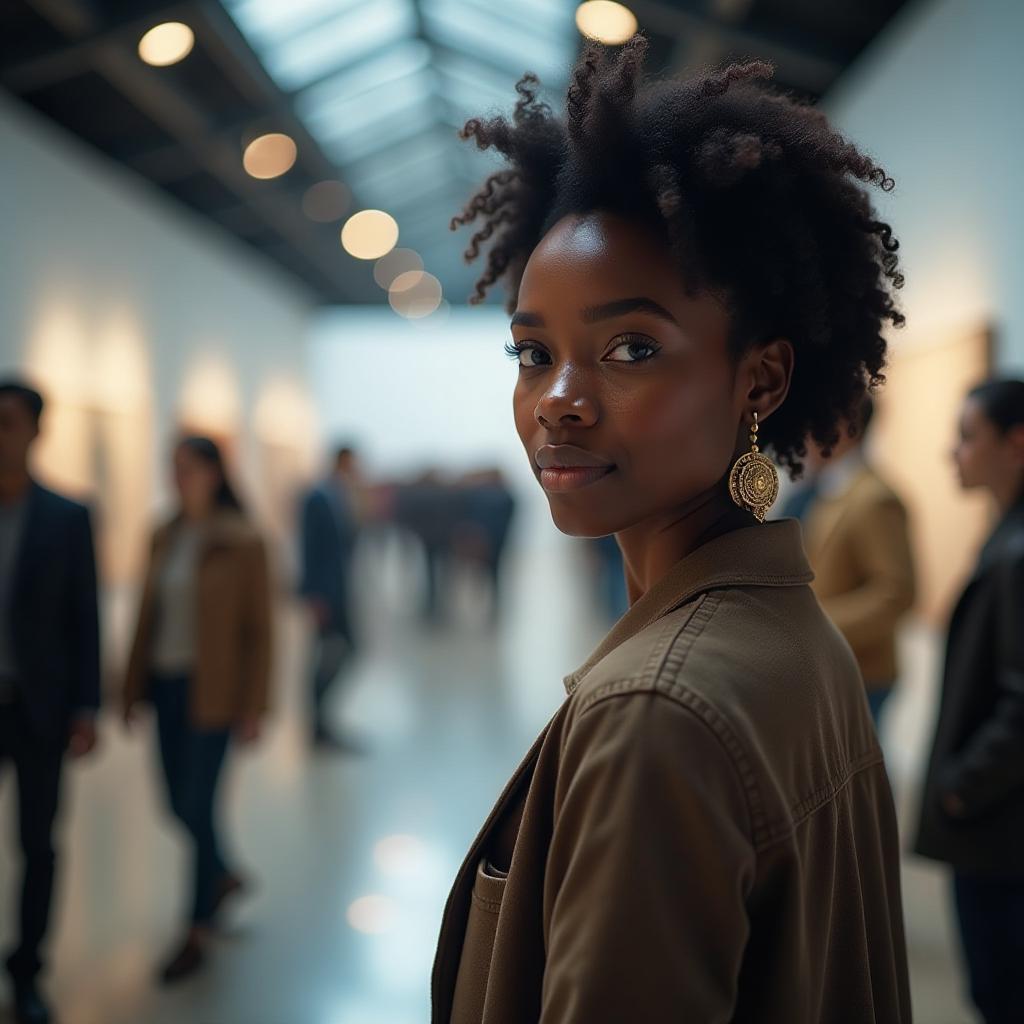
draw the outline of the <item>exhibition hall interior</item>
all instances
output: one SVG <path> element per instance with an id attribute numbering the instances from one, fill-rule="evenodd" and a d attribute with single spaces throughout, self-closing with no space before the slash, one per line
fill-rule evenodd
<path id="1" fill-rule="evenodd" d="M 855 455 L 898 499 L 914 576 L 903 601 L 872 610 L 896 655 L 875 680 L 861 663 L 897 817 L 902 912 L 914 1019 L 925 1024 L 989 1024 L 968 962 L 952 862 L 919 854 L 916 836 L 942 697 L 951 614 L 1000 518 L 999 487 L 962 488 L 951 453 L 965 430 L 964 398 L 983 381 L 1024 377 L 1024 198 L 1021 191 L 1024 6 L 1015 0 L 260 0 L 0 0 L 0 901 L 0 1024 L 404 1024 L 512 1020 L 490 1002 L 483 1017 L 453 1013 L 430 980 L 447 897 L 475 835 L 536 737 L 568 699 L 563 679 L 582 665 L 642 590 L 614 539 L 559 528 L 557 505 L 614 493 L 606 482 L 571 497 L 550 492 L 599 477 L 604 462 L 537 464 L 523 431 L 523 392 L 546 375 L 537 343 L 514 341 L 504 286 L 555 219 L 545 210 L 523 256 L 503 250 L 537 185 L 482 142 L 499 117 L 558 118 L 588 90 L 575 62 L 596 43 L 626 56 L 643 33 L 648 74 L 664 83 L 750 60 L 772 65 L 771 93 L 815 108 L 883 173 L 862 175 L 876 220 L 898 237 L 901 324 L 882 327 L 889 353 Z M 781 495 L 767 518 L 798 517 L 807 532 L 824 488 L 790 481 L 780 464 Z M 1017 732 L 1015 851 L 1024 878 L 1024 802 Z M 896 587 L 888 527 L 870 538 Z M 521 154 L 529 127 L 507 128 L 505 156 Z M 544 1024 L 584 1020 L 546 1003 Z M 665 816 L 653 813 L 643 827 L 655 845 Z M 647 343 L 629 334 L 619 349 L 632 359 Z M 822 245 L 807 279 L 829 273 Z M 704 1019 L 667 1005 L 660 1020 Z M 512 951 L 500 923 L 493 958 Z M 538 959 L 556 939 L 536 930 Z M 684 181 L 675 201 L 700 205 Z"/>

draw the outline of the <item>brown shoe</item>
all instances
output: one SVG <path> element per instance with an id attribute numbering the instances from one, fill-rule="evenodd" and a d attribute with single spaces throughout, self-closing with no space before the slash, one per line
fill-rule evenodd
<path id="1" fill-rule="evenodd" d="M 160 980 L 165 985 L 173 984 L 190 976 L 198 971 L 205 963 L 206 957 L 203 945 L 196 934 L 190 932 L 181 946 L 162 968 L 160 972 Z"/>

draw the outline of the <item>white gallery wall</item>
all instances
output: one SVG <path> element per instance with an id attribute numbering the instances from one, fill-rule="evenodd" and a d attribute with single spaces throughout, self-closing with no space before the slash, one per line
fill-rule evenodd
<path id="1" fill-rule="evenodd" d="M 327 438 L 358 444 L 371 471 L 378 476 L 409 478 L 430 467 L 452 474 L 490 466 L 501 468 L 519 495 L 546 508 L 546 503 L 531 473 L 512 421 L 512 394 L 518 369 L 503 350 L 510 337 L 507 314 L 500 306 L 454 307 L 446 318 L 419 322 L 402 319 L 386 306 L 326 310 L 315 317 L 310 335 L 309 361 L 319 414 Z"/>
<path id="2" fill-rule="evenodd" d="M 151 512 L 166 494 L 167 447 L 179 427 L 205 431 L 225 440 L 245 490 L 260 514 L 279 515 L 289 475 L 310 464 L 318 443 L 303 354 L 310 304 L 304 291 L 268 263 L 14 101 L 0 97 L 0 222 L 4 236 L 0 254 L 0 373 L 23 371 L 41 387 L 50 403 L 37 461 L 40 475 L 60 487 L 93 498 L 102 527 L 104 566 L 110 579 L 134 575 Z"/>
<path id="3" fill-rule="evenodd" d="M 896 228 L 908 282 L 901 296 L 910 320 L 905 337 L 926 345 L 929 334 L 991 323 L 997 335 L 996 366 L 1008 372 L 1024 372 L 1024 141 L 1021 104 L 1024 99 L 1024 66 L 1019 53 L 1024 33 L 1024 4 L 1017 0 L 918 0 L 897 17 L 829 94 L 824 105 L 840 129 L 880 161 L 896 181 L 896 190 L 878 204 Z"/>

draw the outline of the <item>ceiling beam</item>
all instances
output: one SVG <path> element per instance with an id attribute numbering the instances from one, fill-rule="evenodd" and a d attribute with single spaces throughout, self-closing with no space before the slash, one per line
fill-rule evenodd
<path id="1" fill-rule="evenodd" d="M 755 57 L 773 62 L 788 82 L 809 92 L 819 95 L 835 80 L 844 64 L 835 57 L 767 37 L 763 34 L 731 23 L 724 17 L 713 17 L 680 8 L 658 0 L 630 0 L 630 5 L 643 29 L 651 30 L 668 37 L 688 41 L 712 36 L 723 53 Z"/>
<path id="2" fill-rule="evenodd" d="M 296 249 L 307 265 L 313 283 L 322 280 L 338 293 L 357 294 L 346 268 L 348 257 L 297 210 L 294 199 L 249 176 L 242 166 L 237 146 L 216 138 L 206 117 L 168 78 L 156 74 L 118 40 L 111 39 L 90 48 L 90 59 L 96 71 L 172 138 L 193 158 L 197 166 L 217 179 L 240 199 L 256 210 L 270 229 Z M 81 0 L 29 0 L 45 17 L 48 6 L 59 4 L 64 11 L 81 11 L 83 23 L 88 10 Z"/>
<path id="3" fill-rule="evenodd" d="M 17 94 L 30 93 L 80 75 L 90 70 L 100 49 L 110 44 L 123 45 L 135 50 L 143 34 L 159 21 L 187 19 L 194 7 L 193 0 L 174 0 L 153 5 L 143 14 L 136 11 L 128 17 L 102 23 L 91 4 L 66 0 L 28 0 L 29 6 L 72 40 L 63 45 L 0 68 L 0 82 Z"/>

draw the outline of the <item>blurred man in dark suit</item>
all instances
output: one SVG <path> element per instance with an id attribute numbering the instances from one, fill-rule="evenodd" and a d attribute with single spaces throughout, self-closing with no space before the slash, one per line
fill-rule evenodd
<path id="1" fill-rule="evenodd" d="M 6 962 L 14 987 L 16 1017 L 20 1024 L 46 1024 L 51 1016 L 35 982 L 43 965 L 40 955 L 49 920 L 55 865 L 52 831 L 58 803 L 63 758 L 66 750 L 76 757 L 89 753 L 96 743 L 95 718 L 99 703 L 99 638 L 96 577 L 92 533 L 87 509 L 46 489 L 32 479 L 28 466 L 30 448 L 37 437 L 44 402 L 38 393 L 17 380 L 0 381 L 0 771 L 10 761 L 17 777 L 20 845 L 25 860 L 20 905 L 20 942 Z"/>
<path id="2" fill-rule="evenodd" d="M 782 512 L 802 521 L 806 551 L 816 577 L 812 586 L 822 606 L 847 639 L 860 666 L 871 710 L 877 726 L 882 707 L 891 693 L 898 675 L 896 643 L 897 627 L 915 599 L 915 577 L 906 511 L 899 497 L 866 460 L 863 447 L 874 412 L 872 398 L 865 396 L 855 423 L 840 424 L 841 436 L 828 458 L 823 458 L 813 443 L 808 443 L 807 480 L 793 491 Z"/>
<path id="3" fill-rule="evenodd" d="M 312 671 L 312 739 L 315 746 L 324 749 L 358 753 L 361 745 L 353 739 L 340 736 L 327 724 L 325 710 L 326 698 L 333 684 L 358 647 L 352 614 L 350 580 L 352 560 L 359 529 L 359 470 L 357 457 L 353 449 L 346 446 L 338 449 L 332 473 L 305 496 L 301 516 L 301 554 L 302 576 L 299 591 L 309 607 L 317 633 L 317 642 Z"/>

